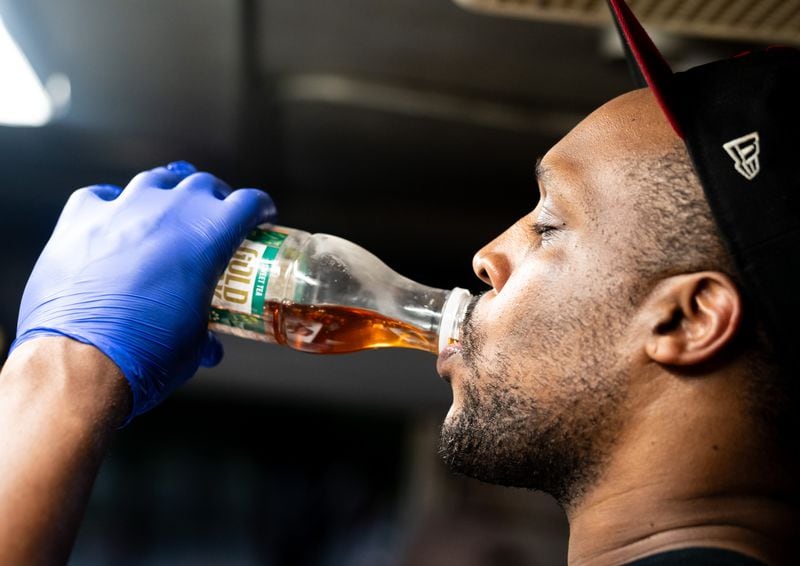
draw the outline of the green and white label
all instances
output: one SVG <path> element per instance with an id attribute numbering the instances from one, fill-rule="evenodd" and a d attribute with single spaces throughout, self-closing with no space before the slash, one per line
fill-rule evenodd
<path id="1" fill-rule="evenodd" d="M 254 332 L 264 332 L 264 307 L 274 262 L 285 239 L 288 234 L 279 231 L 255 229 L 250 233 L 234 254 L 223 275 L 217 283 L 212 303 L 211 322 Z"/>

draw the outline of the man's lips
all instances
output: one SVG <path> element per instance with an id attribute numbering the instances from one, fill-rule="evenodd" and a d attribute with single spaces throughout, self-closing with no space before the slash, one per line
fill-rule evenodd
<path id="1" fill-rule="evenodd" d="M 450 373 L 452 372 L 454 363 L 462 359 L 462 347 L 461 342 L 456 342 L 445 347 L 439 354 L 437 362 L 437 372 L 446 382 L 451 383 L 451 378 Z M 478 302 L 487 294 L 484 293 L 473 297 L 468 306 L 465 313 L 461 328 L 461 340 L 465 339 L 465 333 L 469 331 L 471 320 Z"/>
<path id="2" fill-rule="evenodd" d="M 446 346 L 440 353 L 437 360 L 437 372 L 445 381 L 450 382 L 450 377 L 447 371 L 448 360 L 449 360 L 454 356 L 461 353 L 461 345 L 457 343 Z"/>

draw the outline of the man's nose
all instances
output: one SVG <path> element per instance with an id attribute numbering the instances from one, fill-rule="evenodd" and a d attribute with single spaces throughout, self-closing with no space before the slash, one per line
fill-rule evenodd
<path id="1" fill-rule="evenodd" d="M 511 273 L 511 264 L 509 256 L 503 251 L 502 244 L 504 236 L 503 234 L 478 251 L 473 258 L 472 266 L 477 277 L 489 285 L 497 292 L 501 290 Z"/>

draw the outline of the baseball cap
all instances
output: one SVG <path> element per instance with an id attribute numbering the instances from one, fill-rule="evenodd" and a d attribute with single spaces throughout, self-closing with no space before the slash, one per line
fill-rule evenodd
<path id="1" fill-rule="evenodd" d="M 624 0 L 608 0 L 632 66 L 644 85 L 649 86 L 670 124 L 685 143 L 702 185 L 716 223 L 736 267 L 745 299 L 763 325 L 772 346 L 786 369 L 796 372 L 800 367 L 794 348 L 800 353 L 800 51 L 787 47 L 768 47 L 674 73 Z"/>

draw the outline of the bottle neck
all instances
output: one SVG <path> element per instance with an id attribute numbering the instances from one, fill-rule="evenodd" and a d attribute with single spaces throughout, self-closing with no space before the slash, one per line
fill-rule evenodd
<path id="1" fill-rule="evenodd" d="M 445 302 L 442 312 L 439 330 L 439 338 L 438 347 L 440 352 L 449 345 L 457 343 L 461 341 L 462 328 L 467 310 L 472 297 L 470 293 L 465 289 L 456 287 L 449 294 Z"/>

